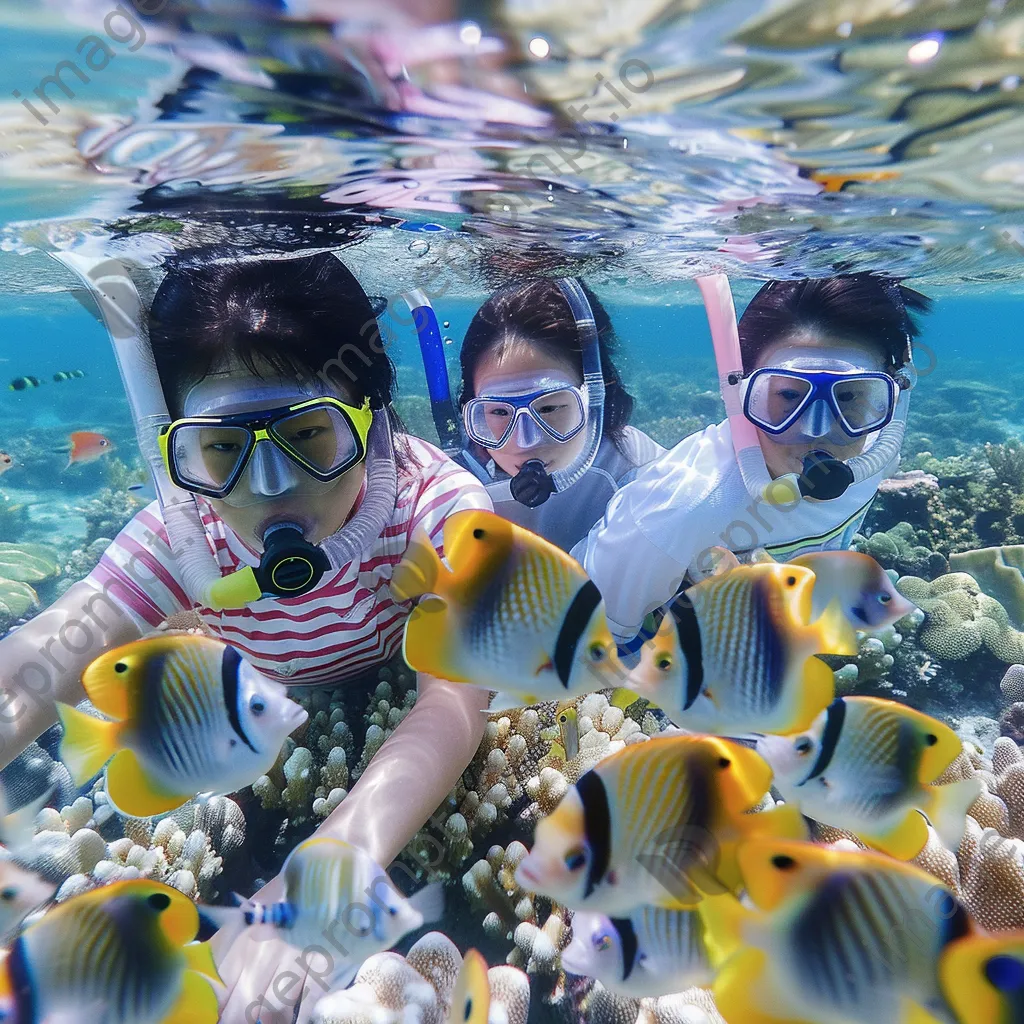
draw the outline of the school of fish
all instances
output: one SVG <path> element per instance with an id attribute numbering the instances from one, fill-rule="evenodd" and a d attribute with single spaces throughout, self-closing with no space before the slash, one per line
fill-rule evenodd
<path id="1" fill-rule="evenodd" d="M 891 700 L 835 695 L 831 671 L 816 655 L 856 653 L 857 631 L 882 628 L 914 610 L 872 558 L 852 552 L 826 552 L 779 564 L 762 556 L 743 566 L 724 552 L 711 575 L 678 595 L 632 668 L 620 658 L 607 625 L 602 597 L 578 564 L 558 548 L 489 512 L 467 510 L 448 518 L 440 552 L 425 534 L 417 535 L 391 578 L 392 597 L 413 604 L 403 636 L 406 659 L 416 670 L 495 693 L 500 707 L 558 701 L 553 749 L 569 761 L 580 751 L 577 702 L 586 693 L 609 688 L 621 708 L 642 696 L 662 710 L 674 728 L 611 754 L 577 777 L 555 809 L 537 822 L 532 847 L 516 867 L 516 883 L 573 911 L 571 941 L 562 953 L 563 969 L 630 999 L 664 996 L 694 985 L 709 988 L 727 1024 L 1024 1024 L 1024 933 L 985 934 L 943 882 L 911 864 L 933 828 L 955 852 L 980 782 L 936 783 L 963 748 L 953 730 L 929 716 Z M 367 853 L 337 838 L 314 836 L 292 849 L 283 866 L 281 898 L 268 904 L 238 896 L 234 907 L 199 907 L 171 888 L 142 879 L 113 883 L 52 907 L 54 887 L 17 861 L 49 792 L 13 811 L 0 796 L 0 940 L 9 946 L 0 963 L 0 1022 L 215 1022 L 222 990 L 208 943 L 196 941 L 201 923 L 300 950 L 329 941 L 336 953 L 323 981 L 335 989 L 349 984 L 363 961 L 440 916 L 444 904 L 439 883 L 405 898 Z M 59 704 L 62 759 L 80 786 L 105 770 L 109 802 L 119 814 L 144 818 L 169 812 L 192 798 L 238 791 L 269 770 L 307 713 L 228 645 L 203 635 L 154 634 L 104 653 L 81 679 L 94 711 Z M 491 994 L 485 958 L 469 949 L 453 989 L 447 1024 L 485 1024 Z M 854 833 L 869 849 L 836 848 L 813 842 L 808 820 Z"/>

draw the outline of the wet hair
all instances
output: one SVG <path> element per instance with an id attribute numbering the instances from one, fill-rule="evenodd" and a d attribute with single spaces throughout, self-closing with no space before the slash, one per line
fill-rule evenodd
<path id="1" fill-rule="evenodd" d="M 234 357 L 255 375 L 266 375 L 268 366 L 274 374 L 304 382 L 316 377 L 328 385 L 346 387 L 358 401 L 369 398 L 372 409 L 390 408 L 395 382 L 395 370 L 387 355 L 371 302 L 351 272 L 332 253 L 325 253 L 282 260 L 198 261 L 172 266 L 157 291 L 150 309 L 149 336 L 166 400 L 172 415 L 181 416 L 185 393 L 226 357 Z"/>
<path id="2" fill-rule="evenodd" d="M 878 351 L 888 369 L 894 370 L 903 365 L 908 344 L 920 333 L 912 313 L 928 313 L 932 303 L 927 297 L 883 276 L 866 272 L 819 279 L 771 282 L 763 286 L 749 303 L 738 323 L 743 372 L 753 371 L 763 350 L 799 331 L 808 330 L 827 338 L 856 341 Z"/>
<path id="3" fill-rule="evenodd" d="M 462 376 L 460 408 L 475 396 L 474 383 L 477 369 L 482 358 L 493 351 L 500 358 L 518 344 L 528 343 L 554 359 L 577 367 L 582 377 L 582 350 L 573 312 L 555 279 L 536 279 L 497 290 L 480 308 L 469 325 L 460 353 Z M 617 441 L 632 415 L 634 401 L 623 386 L 612 358 L 617 343 L 608 313 L 594 294 L 580 282 L 592 308 L 597 332 L 605 390 L 603 434 Z"/>

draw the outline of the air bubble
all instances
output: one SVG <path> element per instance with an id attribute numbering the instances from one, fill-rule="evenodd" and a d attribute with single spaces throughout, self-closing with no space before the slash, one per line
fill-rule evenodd
<path id="1" fill-rule="evenodd" d="M 430 245 L 426 240 L 418 239 L 410 243 L 407 250 L 409 253 L 417 257 L 425 255 L 430 251 Z"/>
<path id="2" fill-rule="evenodd" d="M 442 327 L 446 330 L 450 328 L 450 321 L 445 320 L 442 324 Z"/>
<path id="3" fill-rule="evenodd" d="M 445 336 L 443 340 L 443 341 L 445 345 L 449 345 L 453 344 L 453 340 L 451 337 Z"/>

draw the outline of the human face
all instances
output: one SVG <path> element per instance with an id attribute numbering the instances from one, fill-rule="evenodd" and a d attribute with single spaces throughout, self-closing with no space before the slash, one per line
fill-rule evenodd
<path id="1" fill-rule="evenodd" d="M 527 385 L 530 379 L 556 381 L 579 388 L 583 384 L 580 369 L 567 360 L 556 359 L 528 342 L 520 342 L 506 347 L 499 358 L 492 349 L 482 357 L 475 371 L 473 389 L 475 396 L 526 394 L 538 389 Z M 544 435 L 538 443 L 524 444 L 523 432 L 516 428 L 502 447 L 488 452 L 498 467 L 510 476 L 515 476 L 527 461 L 540 459 L 548 473 L 564 469 L 571 465 L 580 454 L 586 441 L 587 432 L 584 428 L 564 443 Z M 538 426 L 537 438 L 543 433 Z"/>
<path id="2" fill-rule="evenodd" d="M 359 463 L 333 481 L 319 481 L 274 449 L 270 441 L 260 441 L 233 491 L 222 499 L 206 498 L 214 510 L 241 539 L 257 551 L 262 551 L 262 538 L 268 527 L 279 522 L 293 522 L 302 528 L 307 540 L 316 544 L 337 531 L 351 515 L 365 478 L 365 462 Z M 268 372 L 257 376 L 241 364 L 233 363 L 216 370 L 190 390 L 183 403 L 186 416 L 252 414 L 328 394 L 348 404 L 356 406 L 358 397 L 349 389 L 340 387 L 310 389 L 257 365 Z"/>
<path id="3" fill-rule="evenodd" d="M 777 365 L 781 360 L 800 360 L 801 367 L 829 369 L 834 365 L 825 360 L 840 360 L 864 370 L 884 371 L 887 367 L 881 354 L 875 349 L 856 341 L 822 337 L 808 331 L 799 331 L 785 337 L 762 351 L 755 368 Z M 847 439 L 845 444 L 832 437 L 796 444 L 784 443 L 777 437 L 758 428 L 757 433 L 767 467 L 773 477 L 802 472 L 804 459 L 811 451 L 823 451 L 843 462 L 863 453 L 868 436 Z"/>

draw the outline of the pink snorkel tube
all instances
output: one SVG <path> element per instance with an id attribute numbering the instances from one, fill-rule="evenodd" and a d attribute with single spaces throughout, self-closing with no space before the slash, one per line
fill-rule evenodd
<path id="1" fill-rule="evenodd" d="M 728 277 L 720 273 L 696 278 L 702 295 L 712 337 L 721 392 L 727 415 L 733 444 L 742 479 L 748 492 L 755 501 L 764 501 L 774 506 L 785 508 L 794 507 L 802 499 L 798 476 L 794 473 L 773 479 L 767 468 L 755 426 L 744 416 L 742 398 L 742 364 L 736 314 Z"/>

